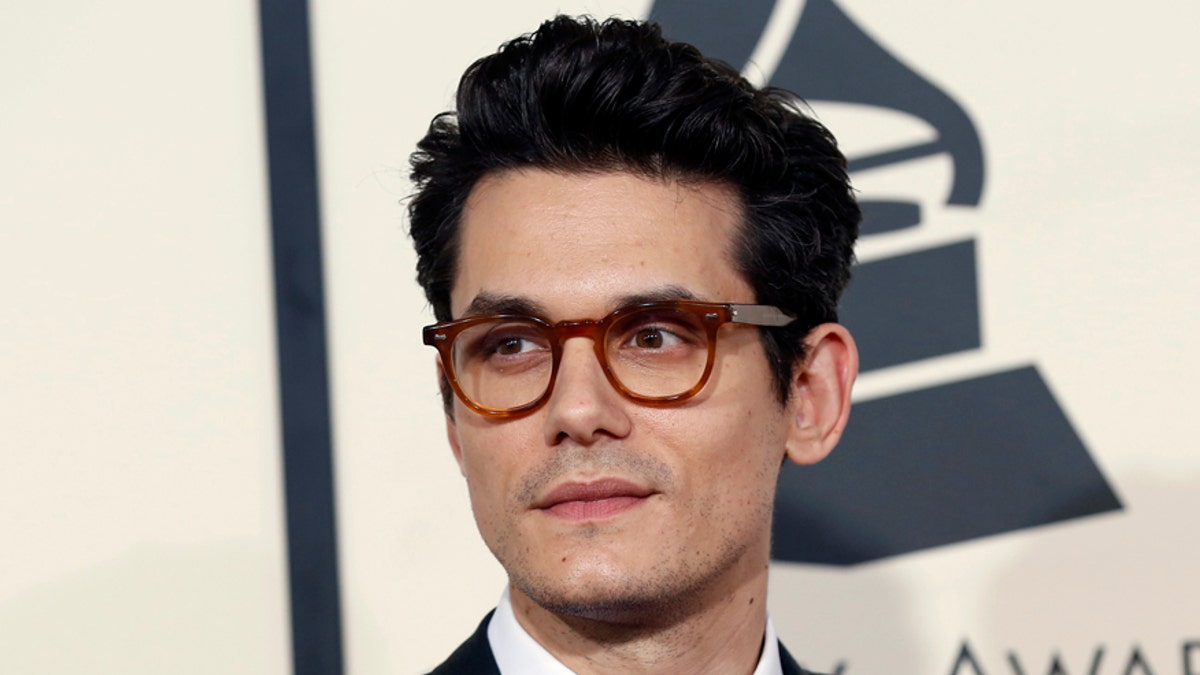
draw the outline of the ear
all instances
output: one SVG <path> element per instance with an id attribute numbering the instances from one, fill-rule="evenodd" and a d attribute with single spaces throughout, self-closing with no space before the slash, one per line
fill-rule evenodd
<path id="1" fill-rule="evenodd" d="M 852 336 L 842 325 L 827 322 L 814 328 L 805 339 L 807 353 L 803 362 L 796 364 L 792 378 L 788 411 L 791 417 L 786 448 L 788 458 L 799 464 L 813 464 L 825 458 L 840 439 L 849 417 L 851 391 L 858 372 L 858 352 Z"/>
<path id="2" fill-rule="evenodd" d="M 453 414 L 453 406 L 452 402 L 448 403 L 444 401 L 445 421 L 446 425 L 447 437 L 454 457 L 460 468 L 460 473 L 465 476 L 465 467 L 463 461 L 462 452 L 456 424 Z M 437 380 L 440 386 L 443 390 L 443 399 L 445 399 L 444 389 L 448 386 L 444 369 L 440 357 L 437 359 Z"/>

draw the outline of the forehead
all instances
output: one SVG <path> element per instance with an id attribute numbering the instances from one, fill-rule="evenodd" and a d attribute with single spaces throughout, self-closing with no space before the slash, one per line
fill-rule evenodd
<path id="1" fill-rule="evenodd" d="M 478 182 L 470 194 L 462 215 L 456 275 L 451 294 L 451 313 L 459 317 L 479 294 L 517 297 L 546 308 L 550 318 L 580 318 L 609 312 L 621 298 L 658 292 L 664 288 L 677 288 L 706 301 L 753 302 L 753 293 L 733 264 L 732 247 L 742 221 L 741 201 L 730 187 L 714 183 L 686 183 L 625 173 L 564 173 L 527 169 L 490 174 Z"/>

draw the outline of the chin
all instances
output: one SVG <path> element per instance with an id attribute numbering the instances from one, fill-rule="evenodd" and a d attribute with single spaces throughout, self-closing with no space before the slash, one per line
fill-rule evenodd
<path id="1" fill-rule="evenodd" d="M 665 610 L 674 604 L 658 594 L 647 592 L 651 589 L 612 588 L 600 589 L 557 589 L 541 587 L 537 588 L 520 588 L 537 604 L 548 611 L 558 614 L 611 623 L 632 622 L 648 616 L 661 618 Z"/>
<path id="2" fill-rule="evenodd" d="M 661 566 L 650 570 L 623 570 L 617 573 L 610 569 L 576 569 L 557 577 L 510 575 L 515 586 L 537 604 L 546 610 L 557 614 L 613 623 L 644 623 L 648 618 L 660 623 L 686 612 L 688 607 L 708 580 L 696 580 L 692 570 L 664 570 Z"/>

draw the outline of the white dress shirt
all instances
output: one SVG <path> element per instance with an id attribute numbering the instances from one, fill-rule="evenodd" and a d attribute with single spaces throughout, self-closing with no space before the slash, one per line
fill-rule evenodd
<path id="1" fill-rule="evenodd" d="M 493 655 L 502 675 L 575 675 L 570 669 L 552 655 L 529 635 L 516 619 L 507 586 L 488 625 L 487 636 Z M 763 648 L 753 675 L 782 675 L 778 641 L 769 613 L 766 620 Z"/>

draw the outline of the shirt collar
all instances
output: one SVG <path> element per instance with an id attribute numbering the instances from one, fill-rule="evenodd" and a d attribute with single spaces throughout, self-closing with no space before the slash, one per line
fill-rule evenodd
<path id="1" fill-rule="evenodd" d="M 552 655 L 529 635 L 516 619 L 512 606 L 509 590 L 506 586 L 499 603 L 489 623 L 487 631 L 488 639 L 495 660 L 502 675 L 574 675 L 572 671 Z M 763 648 L 753 675 L 782 675 L 778 640 L 769 612 L 766 618 Z"/>

